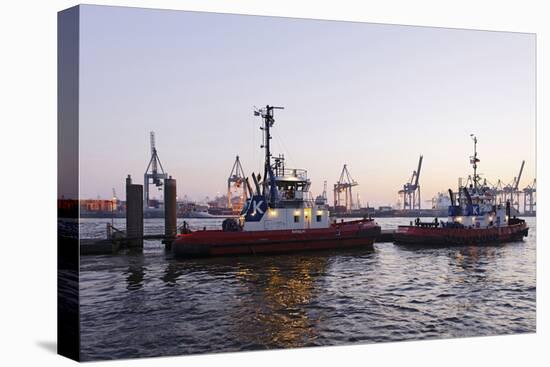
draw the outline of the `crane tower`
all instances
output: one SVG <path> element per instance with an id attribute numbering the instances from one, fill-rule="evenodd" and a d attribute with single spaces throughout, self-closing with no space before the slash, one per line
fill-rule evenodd
<path id="1" fill-rule="evenodd" d="M 146 169 L 144 176 L 144 208 L 148 208 L 150 199 L 149 192 L 149 186 L 152 184 L 156 186 L 160 192 L 161 189 L 162 191 L 163 181 L 168 178 L 167 172 L 165 173 L 159 158 L 157 152 L 155 144 L 155 135 L 154 131 L 150 131 L 150 135 L 151 157 Z"/>
<path id="2" fill-rule="evenodd" d="M 403 189 L 398 191 L 399 196 L 403 198 L 403 210 L 410 210 L 421 209 L 421 203 L 420 190 L 419 179 L 422 165 L 423 157 L 424 156 L 420 155 L 417 170 L 413 171 L 410 181 L 403 185 Z"/>
<path id="3" fill-rule="evenodd" d="M 522 193 L 519 189 L 519 184 L 522 176 L 523 168 L 524 170 L 525 161 L 523 160 L 521 164 L 518 176 L 514 177 L 512 183 L 505 186 L 503 190 L 505 199 L 505 201 L 510 201 L 512 207 L 516 209 L 519 213 L 520 203 L 520 194 Z"/>
<path id="4" fill-rule="evenodd" d="M 528 185 L 523 189 L 524 197 L 524 214 L 528 214 L 532 215 L 536 213 L 536 178 L 535 178 L 532 183 Z"/>
<path id="5" fill-rule="evenodd" d="M 227 207 L 233 209 L 234 212 L 240 212 L 242 209 L 247 199 L 246 179 L 238 154 L 233 166 L 230 174 L 228 178 L 227 195 Z M 239 199 L 237 203 L 233 203 L 233 195 L 234 193 L 238 195 Z"/>
<path id="6" fill-rule="evenodd" d="M 345 211 L 349 211 L 353 208 L 353 204 L 352 187 L 359 185 L 351 176 L 347 168 L 347 164 L 344 164 L 340 177 L 338 181 L 334 186 L 334 207 L 337 212 L 337 207 L 344 207 Z M 342 200 L 342 193 L 344 197 Z"/>

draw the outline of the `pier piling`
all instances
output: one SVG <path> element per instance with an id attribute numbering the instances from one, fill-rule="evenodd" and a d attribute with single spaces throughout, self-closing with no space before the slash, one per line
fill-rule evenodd
<path id="1" fill-rule="evenodd" d="M 128 240 L 128 247 L 137 248 L 143 248 L 143 185 L 132 184 L 132 180 L 129 174 L 126 180 L 126 237 L 132 240 Z"/>
<path id="2" fill-rule="evenodd" d="M 165 179 L 164 184 L 164 199 L 165 221 L 165 236 L 169 238 L 170 237 L 175 237 L 177 230 L 177 221 L 176 216 L 177 212 L 176 199 L 176 180 L 171 177 Z"/>

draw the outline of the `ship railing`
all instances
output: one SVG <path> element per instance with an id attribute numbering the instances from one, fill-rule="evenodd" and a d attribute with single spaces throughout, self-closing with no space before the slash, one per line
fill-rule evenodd
<path id="1" fill-rule="evenodd" d="M 125 236 L 125 232 L 124 231 L 117 228 L 111 223 L 107 223 L 106 228 L 106 233 L 107 239 L 112 239 L 121 238 Z"/>
<path id="2" fill-rule="evenodd" d="M 279 198 L 278 203 L 283 207 L 295 207 L 298 205 L 301 207 L 315 207 L 315 200 L 313 199 L 313 195 L 309 192 L 296 192 L 294 198 L 287 198 L 283 196 Z"/>
<path id="3" fill-rule="evenodd" d="M 284 176 L 291 177 L 295 177 L 302 180 L 307 180 L 307 170 L 303 169 L 283 168 L 276 168 L 274 174 L 279 177 Z"/>

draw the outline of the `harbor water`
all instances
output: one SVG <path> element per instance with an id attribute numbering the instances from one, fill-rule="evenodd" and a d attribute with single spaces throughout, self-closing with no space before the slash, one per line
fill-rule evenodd
<path id="1" fill-rule="evenodd" d="M 484 247 L 410 248 L 387 243 L 376 243 L 374 251 L 364 250 L 329 251 L 271 256 L 254 256 L 202 259 L 174 259 L 159 241 L 145 241 L 143 254 L 82 256 L 80 266 L 80 307 L 82 360 L 93 360 L 315 346 L 493 335 L 534 332 L 536 327 L 536 238 L 535 218 L 527 218 L 530 234 L 524 241 Z M 104 237 L 106 224 L 111 219 L 83 219 L 80 230 L 82 238 Z M 187 219 L 192 228 L 221 228 L 221 219 Z M 145 219 L 145 234 L 163 233 L 164 219 Z M 410 223 L 411 218 L 382 218 L 376 220 L 384 229 Z M 114 219 L 115 227 L 124 229 L 124 219 Z"/>

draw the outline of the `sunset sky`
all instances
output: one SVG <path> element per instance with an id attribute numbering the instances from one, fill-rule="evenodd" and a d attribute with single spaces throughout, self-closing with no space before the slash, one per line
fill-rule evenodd
<path id="1" fill-rule="evenodd" d="M 253 106 L 278 105 L 286 108 L 276 112 L 272 153 L 285 153 L 288 166 L 308 169 L 314 195 L 321 193 L 324 179 L 331 189 L 346 162 L 364 206 L 393 205 L 398 199 L 397 192 L 411 176 L 421 153 L 424 159 L 420 180 L 423 201 L 457 184 L 457 178 L 472 173 L 468 158 L 472 152 L 471 132 L 478 136 L 479 172 L 490 181 L 511 182 L 524 159 L 526 163 L 520 188 L 528 184 L 535 176 L 535 34 L 497 32 L 189 12 L 93 6 L 82 6 L 80 44 L 80 185 L 82 198 L 111 198 L 113 186 L 120 198 L 124 200 L 124 179 L 128 173 L 140 184 L 150 156 L 149 131 L 155 130 L 159 156 L 166 171 L 177 180 L 178 197 L 185 195 L 197 200 L 224 193 L 235 156 L 239 155 L 246 174 L 262 171 L 260 118 L 253 116 Z"/>

